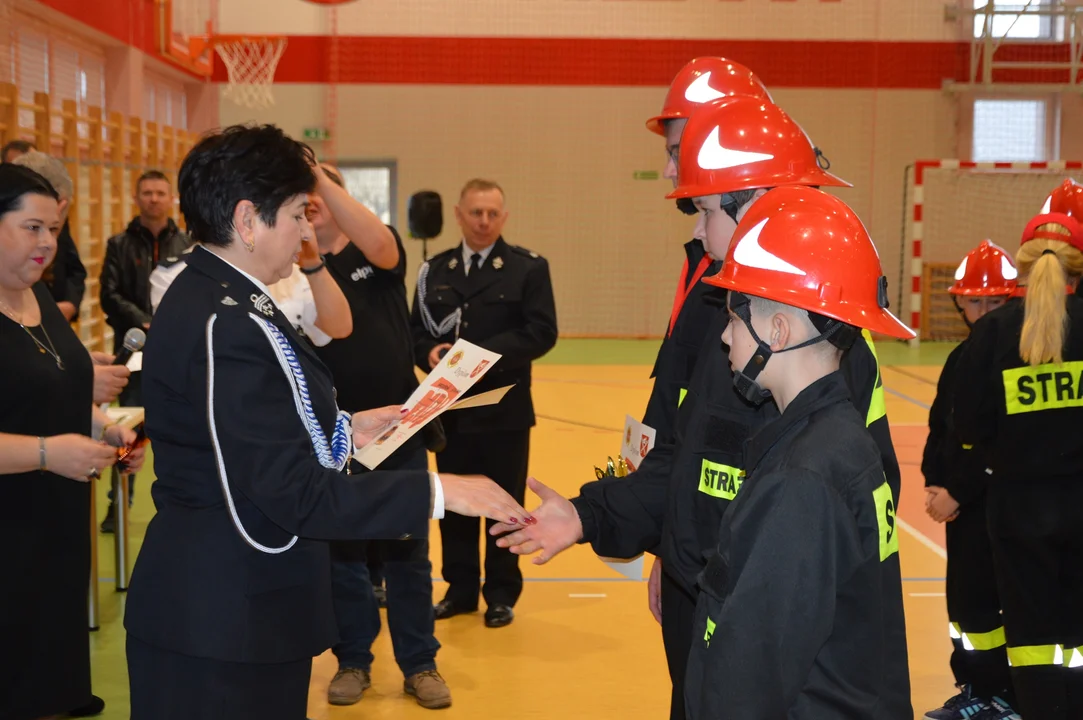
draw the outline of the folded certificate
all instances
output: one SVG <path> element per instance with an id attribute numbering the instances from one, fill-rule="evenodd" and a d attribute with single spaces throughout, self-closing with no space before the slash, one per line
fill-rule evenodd
<path id="1" fill-rule="evenodd" d="M 498 403 L 511 386 L 488 392 L 465 400 L 462 396 L 488 372 L 502 356 L 460 339 L 447 352 L 442 360 L 425 379 L 403 406 L 409 410 L 403 419 L 390 426 L 376 438 L 357 451 L 355 459 L 367 468 L 373 470 L 429 422 L 445 412 L 456 407 L 475 407 Z"/>

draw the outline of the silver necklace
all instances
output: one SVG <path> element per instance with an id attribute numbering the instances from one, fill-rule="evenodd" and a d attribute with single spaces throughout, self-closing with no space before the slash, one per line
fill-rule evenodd
<path id="1" fill-rule="evenodd" d="M 38 348 L 41 354 L 48 354 L 52 356 L 59 370 L 64 370 L 65 366 L 57 351 L 45 326 L 43 318 L 40 326 L 49 347 L 45 346 L 31 331 L 21 320 L 23 315 L 15 313 L 14 309 L 4 301 L 0 300 L 0 310 L 14 322 L 18 324 L 23 330 L 33 341 Z"/>

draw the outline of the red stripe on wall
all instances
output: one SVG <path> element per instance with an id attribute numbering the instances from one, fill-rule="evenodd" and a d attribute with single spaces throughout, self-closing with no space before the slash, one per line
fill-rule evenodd
<path id="1" fill-rule="evenodd" d="M 955 77 L 963 71 L 967 48 L 964 44 L 927 42 L 889 43 L 870 41 L 687 40 L 555 38 L 376 37 L 338 37 L 340 83 L 592 86 L 666 86 L 689 59 L 703 55 L 725 55 L 754 68 L 769 87 L 881 88 L 939 88 L 944 77 Z M 276 73 L 276 83 L 327 83 L 331 38 L 324 36 L 292 36 Z M 214 79 L 225 81 L 224 69 L 219 66 Z"/>
<path id="2" fill-rule="evenodd" d="M 752 67 L 770 88 L 939 89 L 946 79 L 966 80 L 969 44 L 960 42 L 615 39 L 564 38 L 368 37 L 337 37 L 339 57 L 338 82 L 346 84 L 442 84 L 554 86 L 665 86 L 691 57 L 722 54 Z M 332 38 L 324 36 L 292 36 L 276 73 L 276 83 L 322 83 L 330 81 L 329 64 Z M 1067 59 L 1067 45 L 1029 45 L 1002 49 L 1004 59 Z M 1066 74 L 1044 70 L 1019 70 L 996 73 L 998 82 L 1065 82 Z M 226 81 L 225 71 L 218 62 L 214 80 Z"/>

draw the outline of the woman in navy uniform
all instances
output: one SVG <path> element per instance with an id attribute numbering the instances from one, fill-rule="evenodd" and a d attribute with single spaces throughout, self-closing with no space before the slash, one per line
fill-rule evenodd
<path id="1" fill-rule="evenodd" d="M 155 334 L 145 348 L 144 383 L 147 433 L 155 448 L 157 480 L 151 489 L 156 508 L 133 573 L 125 617 L 133 719 L 247 718 L 297 720 L 305 718 L 311 659 L 333 645 L 336 635 L 326 540 L 423 537 L 431 519 L 447 511 L 525 522 L 529 517 L 512 498 L 487 479 L 431 474 L 425 471 L 373 472 L 356 481 L 343 474 L 354 445 L 362 445 L 398 416 L 398 407 L 350 415 L 338 411 L 330 373 L 274 303 L 266 286 L 288 275 L 304 241 L 314 241 L 304 208 L 315 183 L 312 152 L 272 126 L 234 127 L 204 138 L 184 160 L 179 177 L 182 213 L 199 246 L 157 310 Z"/>
<path id="2" fill-rule="evenodd" d="M 1026 227 L 1016 259 L 1022 296 L 989 313 L 976 323 L 959 364 L 954 399 L 955 422 L 960 442 L 988 449 L 988 466 L 992 471 L 987 493 L 987 518 L 1002 608 L 1006 643 L 1019 714 L 1028 720 L 1068 720 L 1083 717 L 1083 613 L 1079 612 L 1083 589 L 1083 542 L 1079 530 L 1079 509 L 1083 502 L 1083 446 L 1078 439 L 1083 423 L 1083 300 L 1074 294 L 1083 271 L 1083 188 L 1067 180 Z"/>

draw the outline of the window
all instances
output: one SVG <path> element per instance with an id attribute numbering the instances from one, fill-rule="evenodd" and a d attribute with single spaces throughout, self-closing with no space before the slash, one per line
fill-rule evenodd
<path id="1" fill-rule="evenodd" d="M 381 162 L 364 162 L 348 163 L 338 166 L 347 190 L 351 196 L 363 204 L 381 219 L 385 224 L 395 225 L 395 212 L 397 200 L 397 171 L 394 161 L 385 161 Z"/>
<path id="2" fill-rule="evenodd" d="M 1053 4 L 1061 4 L 1061 0 L 973 0 L 973 7 L 977 12 L 974 18 L 974 37 L 982 37 L 986 18 L 982 11 L 991 4 L 998 13 L 992 17 L 992 37 L 997 38 L 1024 39 L 1042 39 L 1051 37 L 1052 19 L 1048 12 Z M 1042 10 L 1047 14 L 1039 14 Z"/>
<path id="3" fill-rule="evenodd" d="M 1050 140 L 1055 137 L 1056 117 L 1055 103 L 1045 99 L 1019 99 L 999 100 L 975 100 L 973 108 L 973 131 L 972 160 L 979 162 L 998 161 L 1046 162 L 1057 153 Z"/>

